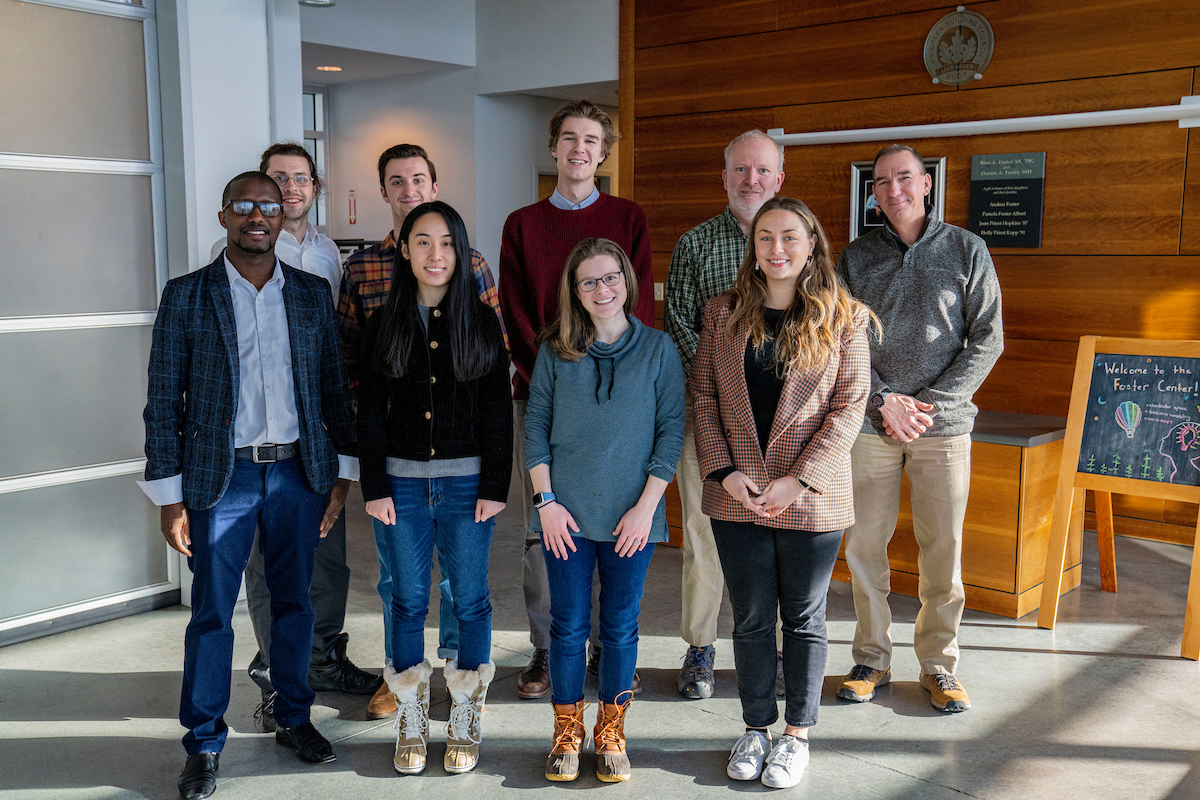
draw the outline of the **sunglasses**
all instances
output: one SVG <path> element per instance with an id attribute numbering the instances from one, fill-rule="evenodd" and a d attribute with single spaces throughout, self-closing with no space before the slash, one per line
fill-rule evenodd
<path id="1" fill-rule="evenodd" d="M 282 207 L 280 203 L 272 201 L 268 202 L 260 202 L 244 200 L 232 201 L 225 206 L 226 209 L 232 209 L 234 213 L 240 216 L 249 216 L 255 207 L 257 207 L 262 216 L 270 218 L 279 216 L 282 212 Z"/>

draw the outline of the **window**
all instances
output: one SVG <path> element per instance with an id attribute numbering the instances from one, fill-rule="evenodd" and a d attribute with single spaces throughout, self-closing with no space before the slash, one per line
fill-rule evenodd
<path id="1" fill-rule="evenodd" d="M 313 158 L 323 183 L 328 187 L 328 144 L 326 136 L 327 103 L 327 89 L 323 87 L 311 87 L 304 87 L 303 102 L 304 146 Z M 329 234 L 325 192 L 315 200 L 309 216 L 309 223 L 325 234 Z"/>

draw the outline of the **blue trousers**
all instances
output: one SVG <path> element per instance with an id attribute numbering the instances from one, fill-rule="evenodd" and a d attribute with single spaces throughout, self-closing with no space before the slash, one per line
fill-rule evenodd
<path id="1" fill-rule="evenodd" d="M 444 548 L 440 530 L 436 530 L 434 543 L 437 554 L 439 571 L 441 578 L 438 586 L 440 598 L 439 609 L 439 620 L 438 657 L 450 660 L 457 659 L 459 633 L 457 621 L 454 615 L 452 591 L 445 563 L 441 555 Z M 392 586 L 390 545 L 391 537 L 387 532 L 387 525 L 372 517 L 372 522 L 379 564 L 379 576 L 377 590 L 382 602 L 383 616 L 385 658 L 389 664 L 394 660 L 391 643 L 392 631 L 391 604 Z"/>
<path id="2" fill-rule="evenodd" d="M 456 620 L 458 636 L 457 659 L 460 669 L 473 670 L 490 659 L 492 609 L 488 589 L 488 566 L 494 518 L 482 523 L 474 522 L 479 475 L 432 478 L 389 478 L 396 515 L 395 526 L 382 526 L 383 532 L 377 539 L 377 549 L 387 557 L 391 580 L 390 595 L 384 602 L 390 609 L 390 638 L 387 644 L 394 669 L 400 672 L 424 660 L 424 624 L 428 611 L 433 550 L 436 546 L 441 569 L 451 587 L 452 618 Z"/>
<path id="3" fill-rule="evenodd" d="M 598 572 L 600 585 L 599 606 L 599 700 L 613 704 L 618 696 L 630 688 L 636 668 L 640 606 L 649 565 L 655 546 L 652 542 L 628 558 L 616 555 L 615 542 L 598 542 L 578 536 L 572 536 L 576 551 L 568 553 L 568 559 L 559 559 L 543 545 L 551 602 L 551 617 L 549 659 L 553 703 L 572 704 L 582 699 L 586 672 L 587 644 L 591 627 L 593 571 Z"/>
<path id="4" fill-rule="evenodd" d="M 209 510 L 189 510 L 192 557 L 187 560 L 194 574 L 191 619 L 186 629 L 180 721 L 189 731 L 182 740 L 188 754 L 221 752 L 228 732 L 223 717 L 229 703 L 234 634 L 231 619 L 257 527 L 271 602 L 271 635 L 270 658 L 273 684 L 279 693 L 273 712 L 279 725 L 289 727 L 307 722 L 314 695 L 307 684 L 314 620 L 309 594 L 320 523 L 327 499 L 310 489 L 299 457 L 272 464 L 256 464 L 249 460 L 235 459 L 232 479 L 222 498 Z"/>

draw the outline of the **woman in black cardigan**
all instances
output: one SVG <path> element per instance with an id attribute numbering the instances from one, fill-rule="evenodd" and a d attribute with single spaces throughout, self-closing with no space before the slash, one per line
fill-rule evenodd
<path id="1" fill-rule="evenodd" d="M 364 368 L 359 390 L 358 433 L 362 488 L 368 514 L 384 523 L 388 541 L 379 553 L 389 559 L 392 577 L 392 660 L 384 674 L 398 705 L 395 770 L 409 775 L 425 769 L 431 665 L 424 657 L 424 623 L 428 608 L 433 545 L 437 533 L 440 560 L 449 578 L 460 636 L 458 657 L 444 668 L 452 700 L 444 765 L 448 772 L 467 772 L 477 764 L 482 706 L 495 669 L 490 659 L 491 609 L 488 593 L 488 557 L 495 516 L 505 505 L 511 473 L 512 419 L 507 352 L 496 314 L 478 298 L 470 270 L 470 250 L 462 217 L 444 202 L 432 202 L 415 207 L 402 224 L 390 292 L 385 305 L 367 320 L 363 338 Z"/>

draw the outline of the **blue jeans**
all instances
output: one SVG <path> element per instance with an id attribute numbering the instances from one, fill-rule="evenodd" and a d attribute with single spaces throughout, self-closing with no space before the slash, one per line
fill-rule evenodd
<path id="1" fill-rule="evenodd" d="M 615 542 L 597 542 L 574 535 L 572 540 L 576 549 L 567 559 L 559 559 L 543 545 L 551 602 L 549 662 L 553 704 L 573 704 L 582 699 L 586 670 L 588 638 L 591 628 L 593 571 L 598 571 L 600 586 L 599 615 L 599 700 L 613 704 L 619 695 L 630 688 L 636 668 L 640 605 L 649 564 L 655 548 L 653 542 L 628 558 L 616 555 Z"/>
<path id="2" fill-rule="evenodd" d="M 815 533 L 800 530 L 774 529 L 752 523 L 713 521 L 713 533 L 733 611 L 733 644 L 738 688 L 746 726 L 767 727 L 778 720 L 778 705 L 775 697 L 776 655 L 775 625 L 777 616 L 782 620 L 785 693 L 784 723 L 803 728 L 816 724 L 827 657 L 826 602 L 827 591 L 842 538 L 842 531 Z"/>
<path id="3" fill-rule="evenodd" d="M 391 624 L 390 649 L 393 668 L 400 673 L 424 660 L 424 623 L 428 612 L 433 549 L 437 548 L 439 562 L 449 582 L 453 598 L 452 606 L 459 636 L 457 657 L 460 669 L 473 670 L 490 660 L 492 610 L 488 590 L 488 565 L 494 518 L 480 524 L 474 521 L 478 492 L 478 475 L 437 478 L 389 478 L 396 515 L 396 526 L 382 526 L 380 556 L 386 557 L 391 578 L 391 595 L 384 603 L 390 607 Z"/>
<path id="4" fill-rule="evenodd" d="M 232 479 L 221 499 L 209 510 L 189 510 L 192 557 L 187 560 L 194 574 L 191 619 L 186 629 L 180 721 L 189 731 L 182 739 L 188 754 L 221 752 L 228 732 L 223 717 L 229 703 L 234 636 L 231 619 L 257 527 L 270 597 L 271 623 L 270 661 L 273 686 L 278 692 L 274 713 L 278 724 L 289 728 L 309 721 L 310 708 L 315 696 L 307 684 L 314 620 L 309 593 L 325 498 L 310 489 L 299 457 L 269 465 L 235 458 Z"/>
<path id="5" fill-rule="evenodd" d="M 438 553 L 438 564 L 441 577 L 438 587 L 440 596 L 439 611 L 439 634 L 437 656 L 451 661 L 457 658 L 459 633 L 457 621 L 454 615 L 452 592 L 445 563 L 440 553 L 444 550 L 440 529 L 435 532 L 435 548 Z M 388 549 L 391 538 L 385 525 L 379 520 L 371 518 L 379 563 L 379 576 L 377 590 L 382 602 L 385 656 L 387 662 L 391 664 L 393 656 L 391 645 L 392 628 L 391 607 L 392 579 L 390 569 L 391 558 Z"/>

